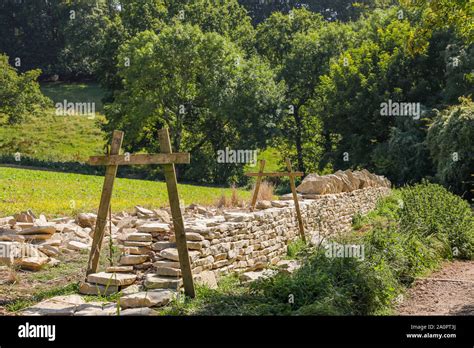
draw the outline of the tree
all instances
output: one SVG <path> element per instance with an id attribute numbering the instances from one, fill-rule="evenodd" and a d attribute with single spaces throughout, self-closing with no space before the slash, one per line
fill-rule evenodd
<path id="1" fill-rule="evenodd" d="M 30 116 L 38 114 L 43 107 L 50 106 L 51 101 L 41 93 L 37 80 L 40 74 L 40 70 L 34 70 L 26 72 L 22 74 L 18 74 L 16 70 L 8 64 L 8 56 L 0 54 L 0 70 L 3 74 L 0 74 L 0 123 L 6 122 L 12 124 L 21 122 Z"/>
<path id="2" fill-rule="evenodd" d="M 319 83 L 320 77 L 328 71 L 330 59 L 341 52 L 350 42 L 351 31 L 348 26 L 338 23 L 324 23 L 321 16 L 303 9 L 294 11 L 287 15 L 276 13 L 258 26 L 258 51 L 268 59 L 277 73 L 278 79 L 287 85 L 287 91 L 285 96 L 286 104 L 283 114 L 285 116 L 281 129 L 288 153 L 296 152 L 297 168 L 302 171 L 313 170 L 321 154 L 320 147 L 320 135 L 317 131 L 320 124 L 309 106 L 316 96 L 316 87 Z"/>
<path id="3" fill-rule="evenodd" d="M 436 167 L 436 178 L 444 185 L 459 194 L 463 194 L 467 198 L 472 197 L 472 192 L 469 191 L 472 180 L 472 170 L 474 167 L 474 157 L 472 153 L 474 146 L 474 103 L 470 100 L 466 98 L 461 98 L 461 104 L 452 106 L 439 113 L 429 128 L 428 132 L 427 141 L 431 156 Z"/>
<path id="4" fill-rule="evenodd" d="M 246 59 L 242 50 L 224 37 L 216 33 L 205 33 L 197 26 L 176 22 L 157 33 L 147 31 L 140 33 L 121 47 L 118 57 L 118 72 L 123 81 L 123 90 L 116 91 L 114 103 L 107 108 L 108 128 L 126 129 L 129 135 L 128 146 L 134 150 L 146 149 L 156 152 L 156 130 L 165 126 L 169 127 L 174 151 L 191 151 L 193 160 L 192 165 L 186 167 L 189 178 L 205 181 L 224 182 L 242 171 L 242 166 L 218 164 L 215 159 L 217 150 L 227 147 L 238 149 L 255 149 L 266 145 L 268 131 L 261 132 L 263 127 L 274 115 L 280 101 L 282 85 L 276 85 L 272 70 L 257 57 Z M 200 168 L 200 178 L 197 177 L 196 167 Z"/>

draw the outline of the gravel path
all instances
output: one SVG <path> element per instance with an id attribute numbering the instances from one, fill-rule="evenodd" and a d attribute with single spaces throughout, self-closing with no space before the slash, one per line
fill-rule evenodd
<path id="1" fill-rule="evenodd" d="M 433 273 L 426 278 L 417 280 L 410 289 L 408 289 L 404 299 L 397 309 L 398 315 L 474 315 L 474 261 L 457 261 L 447 263 L 438 271 Z"/>

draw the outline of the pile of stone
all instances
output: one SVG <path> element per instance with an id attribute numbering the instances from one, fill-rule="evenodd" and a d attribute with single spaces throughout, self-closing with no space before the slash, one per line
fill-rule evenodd
<path id="1" fill-rule="evenodd" d="M 302 193 L 304 198 L 314 198 L 310 195 L 317 195 L 332 194 L 346 192 L 351 192 L 356 190 L 374 187 L 383 187 L 390 188 L 391 184 L 389 180 L 383 176 L 376 175 L 371 173 L 365 169 L 358 171 L 352 171 L 348 170 L 344 171 L 338 171 L 333 174 L 321 176 L 314 174 L 309 174 L 297 188 L 298 192 Z"/>

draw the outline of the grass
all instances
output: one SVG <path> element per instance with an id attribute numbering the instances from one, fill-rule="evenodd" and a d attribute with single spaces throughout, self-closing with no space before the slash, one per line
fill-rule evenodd
<path id="1" fill-rule="evenodd" d="M 103 109 L 102 99 L 104 96 L 104 92 L 97 83 L 73 83 L 53 82 L 51 83 L 43 83 L 40 87 L 43 94 L 50 98 L 55 103 L 64 101 L 76 103 L 77 102 L 86 102 L 95 103 L 95 110 L 102 113 Z"/>
<path id="2" fill-rule="evenodd" d="M 7 216 L 31 208 L 36 214 L 44 214 L 49 217 L 58 216 L 73 215 L 78 212 L 95 212 L 98 208 L 104 177 L 98 176 L 53 172 L 14 168 L 0 167 L 0 216 Z M 168 206 L 167 185 L 163 182 L 118 178 L 115 183 L 112 201 L 112 208 L 114 212 L 126 210 L 130 211 L 136 205 L 154 208 Z M 232 196 L 232 189 L 209 187 L 184 184 L 179 184 L 178 188 L 182 203 L 186 205 L 193 203 L 204 205 L 211 205 L 223 194 Z M 239 198 L 250 199 L 250 192 L 238 189 Z"/>
<path id="3" fill-rule="evenodd" d="M 50 112 L 45 112 L 44 117 L 36 118 L 24 123 L 15 125 L 2 125 L 0 128 L 0 155 L 13 155 L 18 152 L 23 157 L 28 157 L 45 161 L 58 162 L 85 162 L 89 156 L 94 155 L 103 154 L 105 142 L 104 134 L 99 128 L 98 123 L 103 122 L 105 117 L 96 114 L 96 119 L 89 119 L 83 116 L 55 116 L 51 110 Z"/>

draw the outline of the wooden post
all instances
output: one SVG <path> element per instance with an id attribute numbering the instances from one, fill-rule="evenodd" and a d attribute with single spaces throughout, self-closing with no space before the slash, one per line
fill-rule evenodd
<path id="1" fill-rule="evenodd" d="M 289 176 L 290 184 L 291 189 L 294 201 L 297 217 L 300 234 L 302 240 L 306 243 L 306 239 L 304 229 L 303 223 L 300 210 L 297 194 L 296 190 L 294 176 L 290 173 L 292 173 L 292 168 L 291 163 L 289 158 L 286 158 L 286 162 L 288 171 L 290 174 Z"/>
<path id="2" fill-rule="evenodd" d="M 193 298 L 195 297 L 195 292 L 193 279 L 187 244 L 186 236 L 184 228 L 184 222 L 180 207 L 176 175 L 174 164 L 163 164 L 167 187 L 175 234 L 176 242 L 183 280 L 186 295 Z M 165 128 L 158 131 L 161 151 L 163 153 L 172 153 L 172 152 L 168 129 Z"/>
<path id="3" fill-rule="evenodd" d="M 106 168 L 104 183 L 97 218 L 91 250 L 86 274 L 96 273 L 97 271 L 101 248 L 107 219 L 107 215 L 110 205 L 111 197 L 118 166 L 116 165 L 108 165 Z M 113 133 L 111 145 L 110 155 L 118 155 L 122 144 L 124 133 L 116 130 Z"/>
<path id="4" fill-rule="evenodd" d="M 260 160 L 259 176 L 257 178 L 255 187 L 252 200 L 251 203 L 251 210 L 254 210 L 258 197 L 259 190 L 262 179 L 264 169 L 266 161 L 264 160 Z"/>

